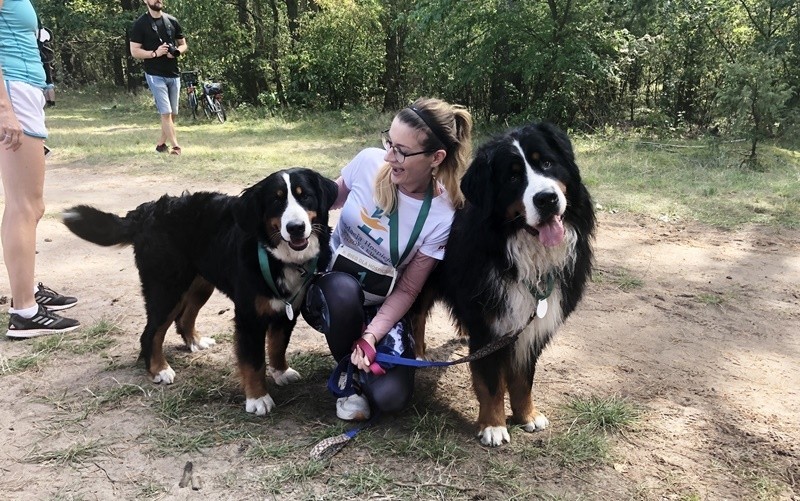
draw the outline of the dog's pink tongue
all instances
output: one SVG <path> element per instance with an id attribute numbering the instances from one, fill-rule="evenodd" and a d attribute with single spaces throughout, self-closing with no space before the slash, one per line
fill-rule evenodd
<path id="1" fill-rule="evenodd" d="M 553 247 L 562 243 L 564 239 L 564 228 L 560 217 L 555 217 L 549 221 L 539 226 L 537 229 L 539 233 L 539 241 L 546 247 Z"/>

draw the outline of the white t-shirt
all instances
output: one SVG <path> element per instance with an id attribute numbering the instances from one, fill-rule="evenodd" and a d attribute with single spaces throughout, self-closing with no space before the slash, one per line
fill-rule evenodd
<path id="1" fill-rule="evenodd" d="M 350 191 L 342 208 L 339 221 L 332 235 L 331 246 L 334 251 L 342 244 L 360 252 L 384 264 L 391 265 L 389 218 L 377 206 L 374 199 L 374 185 L 377 174 L 384 161 L 385 150 L 377 148 L 369 148 L 361 151 L 341 172 L 345 184 Z M 440 260 L 444 257 L 445 248 L 454 214 L 454 209 L 448 195 L 440 184 L 441 194 L 433 198 L 428 216 L 417 240 L 405 259 L 398 267 L 398 273 L 402 272 L 418 250 L 427 256 Z M 423 200 L 418 200 L 398 192 L 399 213 L 398 255 L 403 255 L 417 219 Z"/>

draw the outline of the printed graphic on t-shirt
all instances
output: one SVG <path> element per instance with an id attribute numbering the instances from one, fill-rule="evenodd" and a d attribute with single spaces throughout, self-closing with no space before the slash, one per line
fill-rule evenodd
<path id="1" fill-rule="evenodd" d="M 362 207 L 361 210 L 361 219 L 363 224 L 358 227 L 365 235 L 373 240 L 377 245 L 381 245 L 384 237 L 376 235 L 380 232 L 388 234 L 389 229 L 380 222 L 384 212 L 381 208 L 376 207 L 372 213 L 372 215 L 367 215 L 369 214 L 366 209 Z"/>

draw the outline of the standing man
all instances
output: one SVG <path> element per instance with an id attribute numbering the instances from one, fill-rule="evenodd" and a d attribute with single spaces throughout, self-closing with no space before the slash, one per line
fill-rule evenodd
<path id="1" fill-rule="evenodd" d="M 143 61 L 147 83 L 154 97 L 156 106 L 161 118 L 161 134 L 155 150 L 161 153 L 169 151 L 167 140 L 172 146 L 170 154 L 180 155 L 181 149 L 177 141 L 175 129 L 175 119 L 178 113 L 178 106 L 180 86 L 180 76 L 177 60 L 188 48 L 181 26 L 175 18 L 163 12 L 163 0 L 144 0 L 149 10 L 133 23 L 130 36 L 130 51 L 132 56 Z"/>

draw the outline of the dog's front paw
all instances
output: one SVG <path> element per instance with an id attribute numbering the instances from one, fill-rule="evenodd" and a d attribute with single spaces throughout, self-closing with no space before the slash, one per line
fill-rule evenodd
<path id="1" fill-rule="evenodd" d="M 246 412 L 261 416 L 267 414 L 275 407 L 275 403 L 268 393 L 258 398 L 246 398 Z"/>
<path id="2" fill-rule="evenodd" d="M 175 372 L 169 365 L 154 376 L 152 380 L 155 383 L 172 384 L 175 379 Z"/>
<path id="3" fill-rule="evenodd" d="M 523 425 L 523 429 L 527 432 L 533 432 L 545 429 L 545 428 L 549 427 L 549 421 L 544 414 L 538 414 L 533 420 Z"/>
<path id="4" fill-rule="evenodd" d="M 277 385 L 282 386 L 291 383 L 295 382 L 301 379 L 302 377 L 298 372 L 291 368 L 288 368 L 284 371 L 274 370 L 271 368 L 269 368 L 270 374 Z"/>
<path id="5" fill-rule="evenodd" d="M 190 351 L 194 352 L 207 349 L 215 345 L 216 341 L 212 338 L 208 337 L 200 337 L 200 338 L 191 342 L 189 346 Z"/>
<path id="6" fill-rule="evenodd" d="M 492 447 L 496 447 L 501 445 L 506 442 L 510 442 L 510 437 L 507 428 L 504 426 L 488 426 L 478 433 L 481 443 Z"/>

